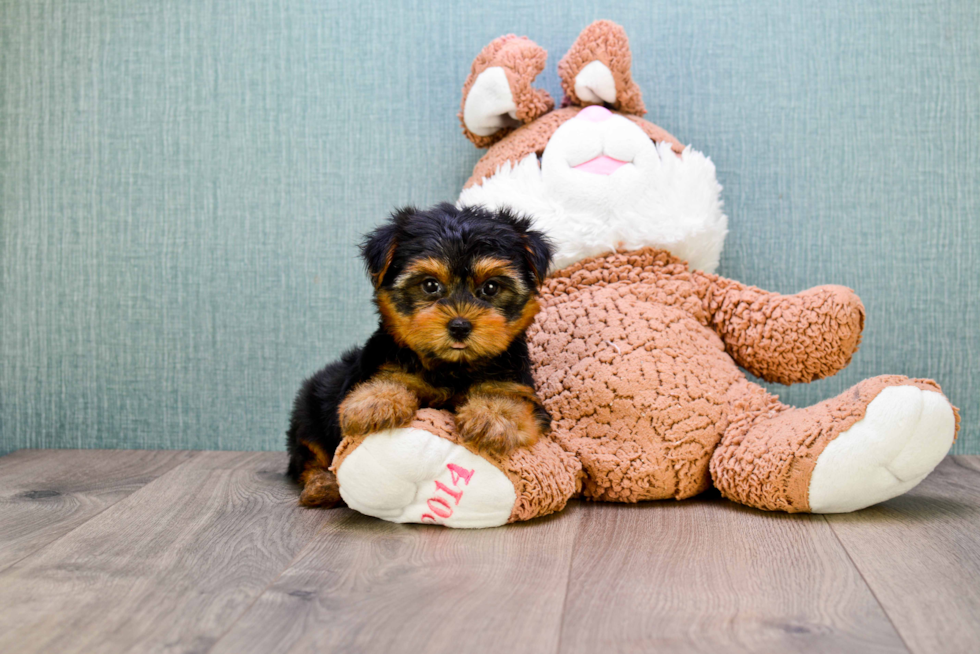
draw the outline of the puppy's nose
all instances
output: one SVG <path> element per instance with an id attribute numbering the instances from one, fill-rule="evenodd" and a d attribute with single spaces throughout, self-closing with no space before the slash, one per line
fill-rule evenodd
<path id="1" fill-rule="evenodd" d="M 464 318 L 458 317 L 453 319 L 448 323 L 447 328 L 450 335 L 454 340 L 461 341 L 465 339 L 472 331 L 472 323 Z"/>
<path id="2" fill-rule="evenodd" d="M 612 112 L 600 105 L 590 105 L 581 110 L 575 117 L 592 122 L 602 122 L 612 117 Z"/>

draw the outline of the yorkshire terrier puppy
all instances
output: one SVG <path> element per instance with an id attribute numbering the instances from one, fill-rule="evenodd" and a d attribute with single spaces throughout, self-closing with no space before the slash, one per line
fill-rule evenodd
<path id="1" fill-rule="evenodd" d="M 525 332 L 538 310 L 537 291 L 551 263 L 552 247 L 541 233 L 530 229 L 530 221 L 506 211 L 492 212 L 479 208 L 458 209 L 447 202 L 424 212 L 409 208 L 395 212 L 390 220 L 370 233 L 360 248 L 375 289 L 374 300 L 380 315 L 379 327 L 362 348 L 354 348 L 304 382 L 296 398 L 286 441 L 290 457 L 288 475 L 303 487 L 300 503 L 307 506 L 332 506 L 340 500 L 336 479 L 329 469 L 335 450 L 345 435 L 360 435 L 409 425 L 420 406 L 454 410 L 459 435 L 479 448 L 501 454 L 532 443 L 550 430 L 551 418 L 534 392 Z"/>

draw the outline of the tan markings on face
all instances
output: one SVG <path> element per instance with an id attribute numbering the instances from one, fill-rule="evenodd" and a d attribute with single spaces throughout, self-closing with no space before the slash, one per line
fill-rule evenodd
<path id="1" fill-rule="evenodd" d="M 473 279 L 474 285 L 477 289 L 486 281 L 494 277 L 506 277 L 513 282 L 516 288 L 516 292 L 520 294 L 526 294 L 527 290 L 518 272 L 510 261 L 493 258 L 484 258 L 476 261 L 473 265 Z"/>
<path id="2" fill-rule="evenodd" d="M 423 276 L 433 277 L 445 286 L 448 286 L 451 278 L 449 269 L 444 262 L 432 257 L 428 257 L 412 261 L 404 270 L 395 281 L 395 286 L 401 286 L 405 284 L 407 280 L 414 277 Z"/>
<path id="3" fill-rule="evenodd" d="M 515 338 L 527 329 L 539 309 L 537 298 L 531 295 L 516 319 L 509 321 L 496 307 L 467 302 L 453 303 L 443 301 L 420 306 L 413 315 L 404 315 L 397 309 L 393 295 L 399 290 L 380 289 L 376 295 L 376 301 L 384 326 L 400 346 L 410 348 L 422 357 L 423 361 L 433 358 L 455 363 L 495 357 L 507 349 Z M 399 277 L 395 285 L 404 284 L 405 280 L 423 275 L 435 278 L 448 287 L 451 280 L 447 266 L 436 258 L 415 260 Z M 486 258 L 474 264 L 474 279 L 506 276 L 518 288 L 513 292 L 520 292 L 524 285 L 510 263 L 504 260 Z M 471 321 L 472 331 L 465 341 L 466 348 L 453 348 L 455 340 L 450 337 L 447 324 L 457 316 Z"/>
<path id="4" fill-rule="evenodd" d="M 413 350 L 425 360 L 432 357 L 451 362 L 458 362 L 495 356 L 506 349 L 514 337 L 507 334 L 512 331 L 511 325 L 494 309 L 471 305 L 455 306 L 436 304 L 423 308 L 413 315 L 405 316 L 396 311 L 389 298 L 383 293 L 378 296 L 378 304 L 386 328 L 399 344 Z M 451 346 L 456 342 L 450 337 L 447 326 L 449 321 L 457 317 L 462 317 L 471 321 L 473 330 L 467 340 L 465 349 L 455 349 Z"/>
<path id="5" fill-rule="evenodd" d="M 411 348 L 418 353 L 427 352 L 445 361 L 460 362 L 482 356 L 469 344 L 476 338 L 480 328 L 480 322 L 488 315 L 495 313 L 490 308 L 479 308 L 472 305 L 455 306 L 446 304 L 434 304 L 419 311 L 412 319 L 411 332 L 407 339 Z M 447 328 L 449 321 L 458 317 L 466 318 L 472 322 L 473 330 L 467 340 L 467 349 L 457 350 L 452 347 L 455 342 L 450 336 Z"/>
<path id="6" fill-rule="evenodd" d="M 469 305 L 462 308 L 459 312 L 460 317 L 469 319 L 473 326 L 473 330 L 465 342 L 468 348 L 458 351 L 468 359 L 481 358 L 490 358 L 504 351 L 510 344 L 514 337 L 510 333 L 510 326 L 505 317 L 496 310 L 491 308 L 485 308 Z"/>
<path id="7" fill-rule="evenodd" d="M 536 296 L 532 296 L 528 300 L 522 310 L 520 317 L 511 324 L 514 331 L 514 336 L 524 331 L 530 326 L 539 310 L 540 306 Z"/>
<path id="8" fill-rule="evenodd" d="M 396 308 L 389 291 L 382 289 L 377 292 L 376 297 L 376 303 L 386 331 L 391 334 L 398 344 L 403 347 L 412 347 L 404 336 L 411 331 L 411 325 L 412 317 L 402 315 Z"/>

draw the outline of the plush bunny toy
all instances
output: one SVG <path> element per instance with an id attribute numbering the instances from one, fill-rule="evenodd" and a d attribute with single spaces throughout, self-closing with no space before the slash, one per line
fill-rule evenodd
<path id="1" fill-rule="evenodd" d="M 333 459 L 342 497 L 352 509 L 390 521 L 440 524 L 453 527 L 488 527 L 538 517 L 561 509 L 571 497 L 620 502 L 692 497 L 713 485 L 731 500 L 763 510 L 847 513 L 907 492 L 932 471 L 953 443 L 959 416 L 934 381 L 887 375 L 865 380 L 839 396 L 807 408 L 791 408 L 748 379 L 740 367 L 766 380 L 790 385 L 833 375 L 848 364 L 860 341 L 865 312 L 859 299 L 848 287 L 820 286 L 792 295 L 779 295 L 714 275 L 727 227 L 712 162 L 645 119 L 641 94 L 630 74 L 631 56 L 623 28 L 603 20 L 587 27 L 558 65 L 566 97 L 557 111 L 547 93 L 530 85 L 545 65 L 546 52 L 528 39 L 511 35 L 496 39 L 479 54 L 464 85 L 461 118 L 465 135 L 479 147 L 489 147 L 459 197 L 459 205 L 508 206 L 531 217 L 557 246 L 556 269 L 541 291 L 542 310 L 528 334 L 538 393 L 554 419 L 551 437 L 502 457 L 483 453 L 458 439 L 451 413 L 422 408 L 412 426 L 344 440 Z"/>

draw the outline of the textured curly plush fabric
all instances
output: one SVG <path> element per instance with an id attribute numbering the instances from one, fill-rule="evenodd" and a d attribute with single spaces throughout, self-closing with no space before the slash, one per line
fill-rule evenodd
<path id="1" fill-rule="evenodd" d="M 485 47 L 473 62 L 470 73 L 464 85 L 459 117 L 465 136 L 478 147 L 488 147 L 498 141 L 514 128 L 506 128 L 487 136 L 476 135 L 468 129 L 464 120 L 466 102 L 470 91 L 481 73 L 492 67 L 500 67 L 506 75 L 513 97 L 516 119 L 522 123 L 529 123 L 539 116 L 551 110 L 554 106 L 554 101 L 546 91 L 532 87 L 531 83 L 545 66 L 547 55 L 545 50 L 525 37 L 520 37 L 510 34 L 496 39 Z"/>
<path id="2" fill-rule="evenodd" d="M 896 375 L 886 375 L 865 380 L 839 396 L 804 409 L 788 407 L 771 398 L 765 403 L 753 402 L 751 392 L 736 407 L 723 439 L 712 458 L 710 467 L 715 486 L 729 499 L 765 510 L 778 510 L 792 513 L 809 511 L 808 490 L 810 479 L 818 457 L 829 443 L 864 417 L 869 404 L 886 388 L 906 385 L 941 393 L 940 385 L 929 379 L 911 379 Z M 955 406 L 953 410 L 958 430 L 959 416 Z"/>
<path id="3" fill-rule="evenodd" d="M 606 20 L 601 20 L 593 23 L 582 32 L 558 65 L 558 71 L 567 100 L 565 104 L 586 105 L 575 93 L 575 79 L 585 66 L 596 61 L 602 62 L 611 73 L 616 87 L 616 100 L 613 106 L 617 111 L 641 116 L 646 113 L 641 91 L 632 78 L 631 71 L 632 58 L 626 33 L 622 26 Z"/>
<path id="4" fill-rule="evenodd" d="M 787 407 L 763 388 L 747 380 L 739 365 L 773 381 L 806 381 L 830 375 L 846 366 L 858 345 L 864 317 L 863 306 L 850 289 L 827 285 L 786 297 L 712 275 L 689 271 L 686 265 L 665 252 L 649 249 L 588 259 L 559 272 L 547 280 L 542 296 L 542 312 L 528 334 L 539 392 L 555 420 L 555 440 L 580 458 L 586 475 L 582 493 L 590 499 L 632 502 L 649 499 L 686 498 L 707 489 L 712 482 L 729 498 L 761 509 L 808 511 L 807 488 L 816 459 L 830 441 L 860 419 L 871 400 L 885 387 L 906 384 L 939 391 L 935 382 L 891 376 L 868 380 L 842 395 L 805 410 Z"/>
<path id="5" fill-rule="evenodd" d="M 724 340 L 727 352 L 744 368 L 758 377 L 783 384 L 807 382 L 832 375 L 848 365 L 859 344 L 865 316 L 863 304 L 851 289 L 839 286 L 820 286 L 789 296 L 778 295 L 713 275 L 694 273 L 711 318 L 711 326 Z"/>
<path id="6" fill-rule="evenodd" d="M 706 328 L 708 317 L 697 285 L 685 266 L 665 252 L 649 250 L 588 259 L 557 273 L 546 282 L 542 295 L 542 311 L 528 335 L 539 393 L 555 419 L 555 439 L 581 459 L 586 475 L 583 493 L 593 499 L 620 501 L 689 497 L 708 488 L 707 464 L 725 426 L 725 392 L 739 374 L 718 337 Z"/>

